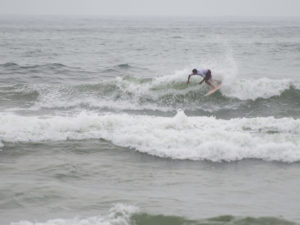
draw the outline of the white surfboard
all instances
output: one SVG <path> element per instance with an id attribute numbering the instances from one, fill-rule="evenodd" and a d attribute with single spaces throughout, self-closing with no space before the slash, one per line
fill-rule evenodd
<path id="1" fill-rule="evenodd" d="M 214 88 L 210 90 L 210 91 L 205 94 L 205 96 L 208 96 L 214 93 L 218 90 L 219 90 L 222 84 L 221 82 L 220 84 L 219 84 Z"/>

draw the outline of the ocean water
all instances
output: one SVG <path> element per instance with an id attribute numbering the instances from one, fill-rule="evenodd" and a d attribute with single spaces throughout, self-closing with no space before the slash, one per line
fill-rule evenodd
<path id="1" fill-rule="evenodd" d="M 0 225 L 125 225 L 234 224 L 300 224 L 300 215 L 300 23 L 300 18 L 172 18 L 44 17 L 25 17 L 1 16 L 0 21 Z M 188 87 L 186 83 L 187 76 L 193 68 L 211 68 L 213 79 L 222 80 L 221 90 L 208 97 L 203 96 L 210 89 L 206 84 L 199 86 L 200 77 L 193 77 Z"/>

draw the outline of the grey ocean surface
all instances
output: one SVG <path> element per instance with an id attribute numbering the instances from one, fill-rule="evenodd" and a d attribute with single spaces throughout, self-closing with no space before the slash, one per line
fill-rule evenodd
<path id="1" fill-rule="evenodd" d="M 123 18 L 79 17 L 8 17 L 0 17 L 0 224 L 28 225 L 35 224 L 83 225 L 118 224 L 300 224 L 300 219 L 300 63 L 300 18 Z M 205 85 L 198 85 L 200 77 L 193 77 L 190 86 L 186 84 L 187 76 L 193 68 L 210 68 L 214 79 L 222 80 L 222 88 L 212 96 L 204 97 L 209 88 Z"/>

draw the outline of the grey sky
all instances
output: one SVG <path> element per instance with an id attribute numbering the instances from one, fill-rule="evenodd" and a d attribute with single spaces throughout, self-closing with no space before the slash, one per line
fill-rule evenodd
<path id="1" fill-rule="evenodd" d="M 300 0 L 0 0 L 0 15 L 11 14 L 27 14 L 32 15 L 47 14 L 70 15 L 118 15 L 125 16 L 136 15 L 157 16 L 206 16 L 300 16 Z"/>

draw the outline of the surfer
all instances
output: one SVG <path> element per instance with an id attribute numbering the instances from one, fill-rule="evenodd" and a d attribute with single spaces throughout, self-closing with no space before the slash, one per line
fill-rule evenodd
<path id="1" fill-rule="evenodd" d="M 212 87 L 214 89 L 215 87 L 211 82 L 212 79 L 211 70 L 207 69 L 200 69 L 202 70 L 193 69 L 192 72 L 193 73 L 188 76 L 187 84 L 189 84 L 191 76 L 198 75 L 204 78 L 203 79 L 199 84 L 202 84 L 205 80 L 205 83 Z"/>

